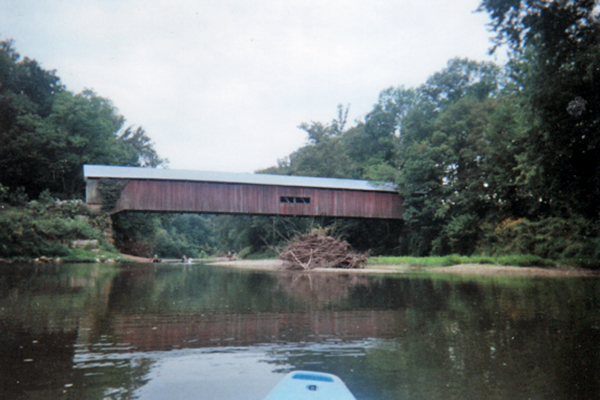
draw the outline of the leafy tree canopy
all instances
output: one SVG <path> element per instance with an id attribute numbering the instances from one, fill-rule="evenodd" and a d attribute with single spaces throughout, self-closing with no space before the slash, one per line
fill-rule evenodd
<path id="1" fill-rule="evenodd" d="M 83 197 L 82 165 L 87 164 L 97 164 L 143 166 L 155 167 L 166 162 L 156 154 L 150 139 L 141 127 L 123 129 L 125 120 L 110 101 L 88 90 L 75 94 L 65 89 L 55 71 L 45 71 L 36 61 L 21 57 L 14 48 L 12 41 L 1 41 L 0 46 L 0 153 L 0 184 L 16 189 L 21 186 L 30 197 L 35 198 L 47 188 L 56 196 L 64 198 Z"/>
<path id="2" fill-rule="evenodd" d="M 571 213 L 581 213 L 588 217 L 597 217 L 600 212 L 600 89 L 600 24 L 596 0 L 566 0 L 554 1 L 532 0 L 484 0 L 479 9 L 488 12 L 492 20 L 491 27 L 495 34 L 496 45 L 506 45 L 511 51 L 511 66 L 513 75 L 532 114 L 526 139 L 529 150 L 523 154 L 520 161 L 521 179 L 530 185 L 533 196 L 540 199 L 540 212 L 549 215 L 567 215 Z"/>

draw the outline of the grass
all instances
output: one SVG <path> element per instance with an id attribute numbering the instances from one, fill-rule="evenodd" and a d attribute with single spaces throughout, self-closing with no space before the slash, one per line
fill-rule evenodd
<path id="1" fill-rule="evenodd" d="M 416 257 L 405 256 L 399 257 L 390 257 L 386 256 L 369 258 L 368 265 L 402 265 L 426 267 L 438 267 L 451 266 L 461 264 L 481 264 L 511 266 L 519 266 L 528 267 L 532 266 L 543 267 L 555 267 L 561 264 L 558 262 L 531 255 L 509 255 L 493 257 L 491 256 L 471 256 L 450 255 L 446 256 Z"/>

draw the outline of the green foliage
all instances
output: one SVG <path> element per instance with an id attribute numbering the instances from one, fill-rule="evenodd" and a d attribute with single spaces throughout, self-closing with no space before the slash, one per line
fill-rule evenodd
<path id="1" fill-rule="evenodd" d="M 216 251 L 216 241 L 213 217 L 188 214 L 161 215 L 147 213 L 121 212 L 111 216 L 113 224 L 113 234 L 115 245 L 125 253 L 149 258 L 156 254 L 162 258 L 179 258 L 185 255 L 192 258 L 202 258 Z"/>
<path id="2" fill-rule="evenodd" d="M 463 264 L 480 264 L 529 267 L 556 267 L 561 263 L 534 255 L 507 255 L 495 257 L 489 256 L 462 256 L 454 254 L 445 256 L 413 257 L 408 256 L 400 257 L 382 257 L 370 258 L 367 262 L 371 265 L 404 265 L 422 267 L 445 267 Z"/>
<path id="3" fill-rule="evenodd" d="M 471 254 L 476 245 L 479 234 L 478 224 L 479 220 L 476 215 L 469 213 L 465 213 L 452 217 L 443 229 L 442 234 L 434 244 L 433 253 L 446 253 L 445 246 L 447 246 L 452 253 L 465 254 Z M 447 243 L 441 243 L 443 239 Z"/>
<path id="4" fill-rule="evenodd" d="M 5 196 L 8 203 L 14 206 L 21 206 L 25 205 L 28 201 L 29 197 L 25 191 L 25 187 L 17 187 L 15 191 L 10 191 L 9 188 L 6 188 Z"/>
<path id="5" fill-rule="evenodd" d="M 367 252 L 371 255 L 384 255 L 404 254 L 407 252 L 399 246 L 401 246 L 399 239 L 405 232 L 406 227 L 402 221 L 392 220 L 347 219 L 325 219 L 321 225 L 328 230 L 327 234 L 347 241 L 353 249 L 359 252 Z"/>
<path id="6" fill-rule="evenodd" d="M 113 239 L 116 247 L 126 254 L 150 258 L 155 254 L 155 250 L 153 242 L 153 236 L 160 226 L 159 218 L 155 215 L 146 213 L 128 212 L 120 212 L 111 216 L 113 231 Z"/>
<path id="7" fill-rule="evenodd" d="M 485 224 L 483 231 L 483 237 L 479 244 L 479 252 L 495 255 L 506 254 L 525 254 L 542 258 L 561 260 L 592 260 L 597 258 L 600 253 L 597 240 L 590 239 L 598 236 L 597 228 L 582 217 L 575 217 L 568 219 L 550 217 L 534 221 L 524 218 L 517 219 L 508 218 L 498 224 Z"/>
<path id="8" fill-rule="evenodd" d="M 150 167 L 155 168 L 161 165 L 168 164 L 168 160 L 160 158 L 153 146 L 151 139 L 146 135 L 145 130 L 141 127 L 136 128 L 135 130 L 130 126 L 118 135 L 118 141 L 135 150 L 138 155 L 138 160 L 136 164 L 142 167 Z"/>
<path id="9" fill-rule="evenodd" d="M 522 3 L 484 1 L 482 6 L 492 14 L 499 40 L 507 40 L 515 51 L 507 72 L 492 63 L 453 58 L 443 70 L 432 75 L 426 83 L 415 89 L 391 88 L 382 91 L 372 111 L 353 128 L 337 129 L 340 125 L 315 123 L 300 125 L 308 133 L 309 143 L 268 172 L 275 173 L 368 179 L 372 181 L 395 180 L 404 199 L 404 224 L 390 231 L 397 239 L 376 250 L 423 256 L 455 254 L 467 255 L 481 252 L 495 255 L 528 255 L 533 259 L 520 258 L 520 263 L 542 263 L 544 259 L 578 260 L 588 264 L 598 255 L 598 231 L 600 167 L 597 121 L 598 90 L 595 76 L 600 53 L 592 49 L 599 30 L 597 16 L 590 13 L 591 2 L 576 4 L 533 1 Z M 376 237 L 383 242 L 379 227 L 364 221 L 357 222 L 337 221 L 334 226 L 357 240 L 351 244 L 360 249 L 360 243 L 378 248 L 369 238 Z M 510 235 L 495 228 L 505 220 L 526 220 Z M 522 47 L 517 50 L 515 33 L 523 34 Z M 550 32 L 567 27 L 570 31 L 560 31 L 555 41 Z"/>
<path id="10" fill-rule="evenodd" d="M 544 258 L 537 255 L 525 254 L 518 255 L 506 255 L 498 257 L 495 259 L 498 265 L 518 266 L 529 267 L 537 266 L 538 267 L 550 267 L 560 265 L 555 261 L 549 260 Z"/>
<path id="11" fill-rule="evenodd" d="M 349 149 L 345 144 L 345 138 L 348 134 L 344 131 L 348 109 L 344 109 L 340 104 L 338 108 L 338 117 L 327 124 L 318 122 L 304 123 L 300 124 L 299 128 L 305 131 L 308 137 L 308 144 L 278 162 L 278 167 L 270 168 L 257 172 L 262 173 L 307 176 L 346 178 L 351 177 L 358 177 L 359 171 L 355 162 L 348 153 Z"/>
<path id="12" fill-rule="evenodd" d="M 213 221 L 216 231 L 219 250 L 223 253 L 231 252 L 238 253 L 245 248 L 251 248 L 253 252 L 263 252 L 270 248 L 279 246 L 300 232 L 304 232 L 319 224 L 319 221 L 313 218 L 285 217 L 269 217 L 259 216 L 234 215 L 230 216 L 215 216 Z"/>
<path id="13" fill-rule="evenodd" d="M 14 208 L 12 209 L 3 211 L 0 215 L 0 257 L 11 257 L 24 256 L 34 257 L 43 255 L 52 256 L 63 256 L 68 253 L 67 248 L 62 244 L 47 241 L 44 233 L 37 229 L 34 217 L 31 213 L 24 210 Z"/>
<path id="14" fill-rule="evenodd" d="M 4 205 L 0 213 L 0 257 L 37 257 L 41 256 L 56 257 L 68 256 L 73 251 L 68 248 L 72 240 L 87 239 L 97 239 L 105 249 L 110 249 L 109 245 L 104 242 L 103 230 L 108 226 L 106 215 L 93 213 L 80 201 L 70 201 L 58 202 L 47 198 L 39 201 L 32 201 L 23 206 L 12 207 Z"/>
<path id="15" fill-rule="evenodd" d="M 99 183 L 98 190 L 102 198 L 102 209 L 107 212 L 114 210 L 119 199 L 122 191 L 128 183 L 129 181 L 125 180 L 101 179 Z"/>
<path id="16" fill-rule="evenodd" d="M 87 164 L 130 165 L 156 166 L 164 162 L 155 152 L 149 139 L 142 128 L 122 130 L 125 120 L 109 100 L 101 97 L 88 89 L 78 94 L 67 91 L 60 82 L 54 71 L 45 71 L 33 60 L 22 58 L 14 49 L 12 41 L 1 41 L 0 46 L 0 144 L 0 184 L 13 188 L 23 187 L 26 194 L 31 198 L 37 198 L 46 188 L 55 196 L 62 198 L 79 198 L 83 196 L 83 187 L 82 165 Z"/>
<path id="17" fill-rule="evenodd" d="M 520 160 L 521 179 L 526 181 L 534 198 L 540 200 L 539 211 L 545 215 L 566 217 L 571 213 L 580 213 L 587 217 L 596 219 L 600 212 L 600 203 L 597 199 L 600 194 L 600 106 L 600 55 L 598 38 L 600 34 L 600 21 L 596 1 L 552 1 L 534 0 L 509 2 L 505 1 L 483 0 L 480 9 L 488 12 L 491 17 L 497 45 L 506 44 L 512 50 L 510 66 L 534 117 L 528 127 L 526 142 L 528 150 L 524 152 Z"/>
<path id="18" fill-rule="evenodd" d="M 371 265 L 402 265 L 417 266 L 430 267 L 449 266 L 459 264 L 468 259 L 467 257 L 447 256 L 440 257 L 440 256 L 421 257 L 405 256 L 397 257 L 383 256 L 381 257 L 369 258 L 367 262 Z"/>
<path id="19" fill-rule="evenodd" d="M 175 229 L 168 231 L 160 227 L 154 234 L 154 253 L 159 255 L 159 257 L 169 258 L 180 258 L 184 255 L 191 257 L 196 257 L 197 253 L 196 249 L 191 246 L 187 241 L 187 239 L 184 235 L 180 234 L 179 235 Z"/>
<path id="20" fill-rule="evenodd" d="M 267 248 L 257 252 L 253 252 L 249 254 L 245 257 L 245 259 L 252 260 L 263 260 L 274 259 L 278 258 L 278 253 L 272 248 Z"/>
<path id="21" fill-rule="evenodd" d="M 214 238 L 212 237 L 211 224 L 207 217 L 187 214 L 181 214 L 174 217 L 162 219 L 162 227 L 157 230 L 154 237 L 154 242 L 155 252 L 162 257 L 170 257 L 179 258 L 185 255 L 192 258 L 201 258 L 207 254 L 213 252 Z"/>
<path id="22" fill-rule="evenodd" d="M 481 254 L 480 262 L 544 265 L 550 259 L 594 267 L 600 257 L 600 35 L 600 18 L 595 1 L 509 1 L 483 0 L 479 9 L 490 14 L 496 45 L 509 45 L 510 60 L 505 70 L 491 63 L 455 58 L 418 88 L 391 87 L 382 91 L 370 112 L 353 126 L 347 126 L 348 107 L 338 106 L 337 116 L 329 122 L 302 123 L 299 127 L 307 134 L 307 144 L 262 173 L 392 181 L 397 183 L 405 211 L 403 222 L 243 216 L 162 216 L 132 213 L 112 215 L 116 245 L 133 254 L 181 257 L 250 249 L 253 254 L 268 252 L 294 235 L 319 226 L 334 230 L 356 249 L 377 254 L 445 255 L 440 263 L 455 263 L 464 255 Z M 157 166 L 166 162 L 158 156 L 143 128 L 124 127 L 124 120 L 110 101 L 88 90 L 76 95 L 64 89 L 54 71 L 44 71 L 35 61 L 21 58 L 9 40 L 0 44 L 0 201 L 28 211 L 3 210 L 2 221 L 19 229 L 2 231 L 5 254 L 7 243 L 17 243 L 15 253 L 22 254 L 51 242 L 53 247 L 67 236 L 89 236 L 105 222 L 81 221 L 74 217 L 79 211 L 73 202 L 64 222 L 36 217 L 47 212 L 54 197 L 82 197 L 82 165 L 86 163 Z M 110 187 L 103 182 L 101 192 L 108 210 L 113 208 L 122 184 L 114 181 Z M 62 252 L 58 247 L 47 251 Z"/>
<path id="23" fill-rule="evenodd" d="M 394 166 L 389 162 L 382 162 L 374 164 L 367 165 L 364 170 L 364 177 L 369 181 L 375 184 L 382 183 L 398 182 L 399 177 L 399 173 L 398 168 Z"/>
<path id="24" fill-rule="evenodd" d="M 486 145 L 485 133 L 497 103 L 494 98 L 498 93 L 502 79 L 499 69 L 490 63 L 478 63 L 468 60 L 454 59 L 449 62 L 447 68 L 431 77 L 417 92 L 418 99 L 402 120 L 403 129 L 398 148 L 400 162 L 399 191 L 404 198 L 405 220 L 412 234 L 404 240 L 409 251 L 416 255 L 459 253 L 470 254 L 475 248 L 478 233 L 477 222 L 495 206 L 486 198 L 485 191 L 489 184 L 482 168 L 482 160 L 485 156 L 482 147 Z"/>
<path id="25" fill-rule="evenodd" d="M 251 245 L 240 250 L 239 253 L 236 254 L 236 257 L 240 259 L 244 259 L 251 255 L 251 254 L 253 251 L 253 249 Z"/>

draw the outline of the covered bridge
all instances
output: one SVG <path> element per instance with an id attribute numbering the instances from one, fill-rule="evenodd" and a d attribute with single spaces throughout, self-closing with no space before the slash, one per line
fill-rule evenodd
<path id="1" fill-rule="evenodd" d="M 109 182 L 118 183 L 118 188 L 112 212 L 130 211 L 193 213 L 210 213 L 268 215 L 313 216 L 390 219 L 400 219 L 403 213 L 402 200 L 393 184 L 374 184 L 367 181 L 342 179 L 242 173 L 201 172 L 197 171 L 90 165 L 84 165 L 84 176 L 86 183 L 86 202 L 90 205 L 102 205 L 101 186 Z"/>

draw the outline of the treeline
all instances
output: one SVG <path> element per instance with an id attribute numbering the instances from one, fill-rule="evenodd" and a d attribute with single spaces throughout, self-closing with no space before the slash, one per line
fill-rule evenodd
<path id="1" fill-rule="evenodd" d="M 587 265 L 596 264 L 600 254 L 600 24 L 595 1 L 510 1 L 482 0 L 480 11 L 490 14 L 495 49 L 509 50 L 509 62 L 505 65 L 456 58 L 418 87 L 391 87 L 381 92 L 374 107 L 360 122 L 348 123 L 348 107 L 340 106 L 332 122 L 312 122 L 299 125 L 307 133 L 308 143 L 261 173 L 348 178 L 396 182 L 405 202 L 404 222 L 234 216 L 156 215 L 125 214 L 113 217 L 115 243 L 123 250 L 141 254 L 197 256 L 217 252 L 265 252 L 294 234 L 322 226 L 349 241 L 357 250 L 371 250 L 373 254 L 437 255 L 454 254 L 526 254 Z M 16 196 L 38 197 L 43 191 L 56 198 L 79 198 L 83 195 L 82 164 L 87 163 L 152 166 L 164 164 L 142 128 L 124 127 L 124 119 L 110 102 L 88 90 L 76 95 L 64 89 L 54 71 L 44 71 L 35 61 L 18 57 L 10 41 L 0 42 L 0 184 Z"/>
<path id="2" fill-rule="evenodd" d="M 149 138 L 142 127 L 125 126 L 125 120 L 111 102 L 89 90 L 76 94 L 66 89 L 55 72 L 43 69 L 37 61 L 21 57 L 10 40 L 0 41 L 0 232 L 0 257 L 69 256 L 69 243 L 77 239 L 91 239 L 101 242 L 100 247 L 107 251 L 114 251 L 114 247 L 104 239 L 105 224 L 108 219 L 100 213 L 94 213 L 87 209 L 80 200 L 84 198 L 83 164 L 100 164 L 155 167 L 167 162 L 158 156 Z"/>
<path id="3" fill-rule="evenodd" d="M 99 164 L 154 167 L 165 162 L 156 153 L 149 138 L 141 127 L 125 127 L 125 120 L 111 102 L 89 90 L 76 94 L 65 89 L 55 71 L 44 70 L 35 60 L 20 57 L 10 40 L 0 41 L 0 144 L 0 184 L 13 189 L 22 188 L 30 198 L 37 198 L 45 189 L 58 198 L 82 198 L 84 188 L 82 169 L 83 164 Z"/>
<path id="4" fill-rule="evenodd" d="M 296 175 L 331 176 L 396 182 L 404 199 L 405 229 L 398 242 L 400 253 L 415 255 L 471 254 L 475 253 L 494 254 L 521 253 L 581 263 L 595 263 L 599 256 L 600 170 L 600 27 L 594 1 L 501 1 L 483 0 L 480 10 L 490 13 L 496 46 L 506 46 L 511 58 L 506 66 L 457 58 L 417 88 L 392 87 L 381 92 L 378 101 L 362 121 L 351 127 L 346 126 L 347 109 L 340 106 L 337 117 L 330 123 L 315 122 L 299 125 L 308 135 L 308 144 L 263 172 Z"/>

